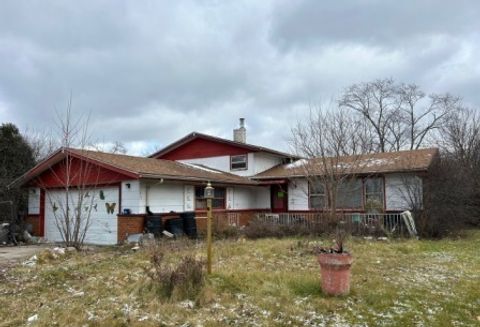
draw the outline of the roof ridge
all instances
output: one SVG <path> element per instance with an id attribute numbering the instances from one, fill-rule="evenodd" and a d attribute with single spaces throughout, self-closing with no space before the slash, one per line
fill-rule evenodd
<path id="1" fill-rule="evenodd" d="M 167 145 L 161 149 L 150 155 L 148 157 L 152 158 L 153 157 L 166 152 L 171 149 L 172 150 L 186 143 L 191 138 L 197 137 L 201 137 L 209 139 L 227 143 L 241 147 L 248 148 L 253 148 L 274 154 L 287 157 L 292 157 L 296 158 L 296 155 L 281 151 L 250 143 L 245 143 L 207 134 L 200 132 L 194 131 L 181 138 Z"/>

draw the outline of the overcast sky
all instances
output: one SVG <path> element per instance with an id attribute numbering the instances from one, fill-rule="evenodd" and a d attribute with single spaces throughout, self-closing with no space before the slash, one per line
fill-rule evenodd
<path id="1" fill-rule="evenodd" d="M 480 1 L 388 1 L 384 0 L 346 1 L 116 1 L 37 1 L 1 0 L 0 5 L 0 122 L 14 122 L 21 129 L 31 128 L 47 130 L 54 128 L 55 110 L 63 110 L 72 92 L 74 112 L 91 112 L 94 137 L 103 142 L 122 141 L 132 154 L 141 154 L 156 145 L 163 146 L 195 130 L 231 139 L 239 117 L 246 117 L 248 142 L 285 150 L 291 124 L 309 112 L 311 106 L 336 97 L 346 87 L 354 83 L 388 77 L 404 82 L 415 82 L 428 92 L 452 92 L 473 106 L 480 106 Z"/>

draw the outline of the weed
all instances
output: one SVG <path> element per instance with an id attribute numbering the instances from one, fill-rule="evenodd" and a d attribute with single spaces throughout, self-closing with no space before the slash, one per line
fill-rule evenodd
<path id="1" fill-rule="evenodd" d="M 163 297 L 177 301 L 188 299 L 191 300 L 196 300 L 202 289 L 205 283 L 204 262 L 187 255 L 183 257 L 178 264 L 174 265 L 166 263 L 164 249 L 157 246 L 151 250 L 150 266 L 145 268 L 145 272 L 150 279 L 156 286 Z"/>

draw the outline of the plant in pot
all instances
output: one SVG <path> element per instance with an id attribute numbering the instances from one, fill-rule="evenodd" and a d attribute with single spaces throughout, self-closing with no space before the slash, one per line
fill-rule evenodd
<path id="1" fill-rule="evenodd" d="M 353 260 L 352 255 L 346 251 L 344 244 L 347 234 L 344 228 L 338 227 L 337 226 L 335 234 L 335 243 L 333 247 L 320 247 L 315 249 L 321 269 L 321 275 L 322 291 L 326 294 L 336 296 L 345 295 L 349 293 L 350 289 L 350 273 Z"/>

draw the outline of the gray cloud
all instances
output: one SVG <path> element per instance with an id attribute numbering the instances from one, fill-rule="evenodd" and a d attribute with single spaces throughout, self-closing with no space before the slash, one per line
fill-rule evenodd
<path id="1" fill-rule="evenodd" d="M 63 2 L 53 1 L 1 1 L 0 6 L 0 120 L 13 121 L 21 127 L 52 128 L 55 109 L 62 110 L 72 92 L 74 109 L 78 112 L 91 111 L 94 136 L 106 143 L 118 140 L 125 143 L 133 153 L 156 144 L 162 146 L 194 130 L 230 138 L 239 117 L 247 117 L 248 141 L 285 150 L 290 124 L 309 112 L 309 105 L 329 100 L 350 84 L 376 78 L 391 77 L 407 82 L 416 82 L 429 92 L 453 91 L 473 105 L 479 105 L 480 98 L 476 89 L 480 78 L 478 16 L 480 5 L 473 1 L 448 2 L 431 0 L 406 4 L 396 1 L 249 1 L 228 3 L 221 1 L 161 2 L 101 1 Z"/>

